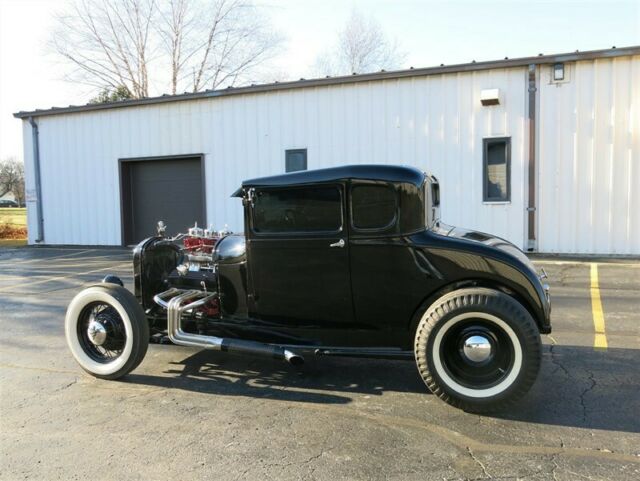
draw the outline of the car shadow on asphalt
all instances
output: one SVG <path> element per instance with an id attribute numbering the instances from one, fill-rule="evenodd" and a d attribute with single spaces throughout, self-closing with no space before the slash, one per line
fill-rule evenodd
<path id="1" fill-rule="evenodd" d="M 510 409 L 491 415 L 497 418 L 535 423 L 582 428 L 636 433 L 640 433 L 640 349 L 610 348 L 606 350 L 596 350 L 592 347 L 555 345 L 545 347 L 540 375 L 530 392 L 519 402 Z"/>
<path id="2" fill-rule="evenodd" d="M 305 354 L 306 363 L 301 367 L 294 367 L 281 361 L 203 350 L 173 364 L 160 376 L 132 373 L 122 381 L 218 395 L 247 396 L 301 402 L 345 404 L 353 401 L 354 396 L 363 395 L 379 396 L 387 391 L 428 393 L 412 362 L 369 359 L 316 357 Z"/>
<path id="3" fill-rule="evenodd" d="M 348 358 L 317 358 L 307 355 L 307 364 L 297 369 L 278 361 L 206 351 L 197 352 L 178 362 L 172 363 L 162 376 L 134 373 L 124 378 L 124 382 L 183 390 L 214 395 L 246 396 L 296 402 L 346 404 L 363 395 L 380 396 L 390 392 L 429 395 L 412 362 Z M 510 408 L 488 415 L 497 419 L 590 429 L 612 430 L 626 432 L 640 432 L 640 350 L 611 348 L 603 352 L 588 347 L 555 345 L 545 346 L 540 374 L 531 391 Z"/>

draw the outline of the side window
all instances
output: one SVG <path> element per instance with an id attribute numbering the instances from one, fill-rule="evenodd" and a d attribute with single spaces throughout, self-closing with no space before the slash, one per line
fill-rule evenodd
<path id="1" fill-rule="evenodd" d="M 290 233 L 337 232 L 342 228 L 342 203 L 340 189 L 336 186 L 318 186 L 316 187 L 272 189 L 256 190 L 253 211 L 253 229 L 259 233 Z"/>
<path id="2" fill-rule="evenodd" d="M 292 150 L 285 150 L 285 171 L 286 173 L 298 171 L 307 170 L 307 149 L 296 149 Z"/>
<path id="3" fill-rule="evenodd" d="M 356 185 L 351 190 L 351 200 L 352 222 L 354 228 L 359 229 L 380 229 L 390 226 L 395 220 L 397 209 L 397 196 L 395 190 L 387 185 Z"/>
<path id="4" fill-rule="evenodd" d="M 510 201 L 510 138 L 488 138 L 484 139 L 483 160 L 483 201 L 488 202 L 501 202 Z"/>

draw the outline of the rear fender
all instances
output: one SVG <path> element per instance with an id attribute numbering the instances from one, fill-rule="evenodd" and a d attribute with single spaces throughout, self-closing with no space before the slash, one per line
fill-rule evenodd
<path id="1" fill-rule="evenodd" d="M 460 289 L 470 287 L 483 287 L 498 290 L 512 297 L 525 307 L 535 321 L 541 333 L 545 332 L 543 323 L 535 308 L 522 296 L 508 287 L 497 282 L 485 279 L 464 279 L 447 284 L 425 298 L 416 309 L 413 314 L 409 328 L 409 332 L 412 333 L 411 342 L 413 342 L 413 338 L 419 322 L 425 311 L 438 299 L 448 293 Z"/>

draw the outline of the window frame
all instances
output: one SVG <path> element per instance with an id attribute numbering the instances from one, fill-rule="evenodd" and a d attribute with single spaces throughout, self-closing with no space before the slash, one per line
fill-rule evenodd
<path id="1" fill-rule="evenodd" d="M 363 234 L 372 233 L 385 233 L 393 229 L 397 225 L 399 218 L 400 201 L 397 187 L 393 184 L 386 182 L 373 182 L 359 181 L 356 183 L 351 183 L 349 189 L 349 219 L 350 227 L 354 233 L 359 233 Z M 354 215 L 353 192 L 357 187 L 367 187 L 365 186 L 383 187 L 392 191 L 395 199 L 395 206 L 394 215 L 390 222 L 382 227 L 366 228 L 357 227 L 354 221 Z"/>
<path id="2" fill-rule="evenodd" d="M 285 149 L 285 173 L 289 173 L 300 172 L 308 170 L 308 155 L 307 148 L 299 148 L 295 149 Z M 288 159 L 290 154 L 304 154 L 304 169 L 296 170 L 288 170 L 288 164 L 287 166 Z"/>
<path id="3" fill-rule="evenodd" d="M 503 136 L 501 137 L 491 137 L 483 138 L 483 160 L 482 167 L 483 173 L 482 177 L 483 181 L 482 196 L 483 194 L 482 202 L 488 204 L 503 204 L 511 202 L 511 136 Z M 488 155 L 489 145 L 505 142 L 506 160 L 506 198 L 502 198 L 488 197 L 488 162 L 489 160 Z"/>
<path id="4" fill-rule="evenodd" d="M 325 188 L 329 187 L 338 190 L 340 201 L 340 227 L 336 230 L 297 231 L 267 232 L 256 230 L 255 215 L 255 199 L 251 204 L 251 214 L 250 218 L 251 222 L 250 226 L 252 235 L 258 237 L 297 237 L 308 238 L 334 236 L 342 234 L 345 230 L 344 201 L 345 197 L 344 192 L 344 185 L 337 183 L 330 183 L 326 184 L 301 185 L 265 187 L 255 187 L 252 195 L 257 196 L 257 191 L 265 191 L 300 190 L 316 188 Z"/>

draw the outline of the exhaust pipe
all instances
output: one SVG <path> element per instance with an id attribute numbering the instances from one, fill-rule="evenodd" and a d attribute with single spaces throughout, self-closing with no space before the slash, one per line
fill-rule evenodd
<path id="1" fill-rule="evenodd" d="M 217 297 L 217 293 L 211 293 L 195 290 L 184 290 L 172 288 L 153 297 L 158 305 L 167 309 L 167 330 L 169 338 L 174 344 L 193 347 L 197 347 L 219 351 L 240 353 L 272 358 L 286 361 L 295 366 L 300 366 L 305 362 L 303 357 L 280 346 L 276 345 L 238 339 L 222 338 L 184 332 L 181 327 L 182 313 L 201 307 L 213 298 Z"/>

